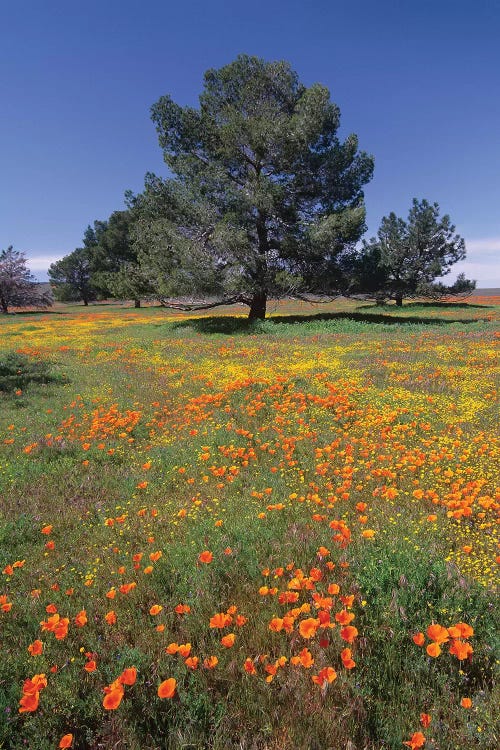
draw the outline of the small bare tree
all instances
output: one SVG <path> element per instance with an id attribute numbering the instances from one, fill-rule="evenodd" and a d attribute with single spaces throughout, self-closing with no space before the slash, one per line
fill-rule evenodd
<path id="1" fill-rule="evenodd" d="M 40 287 L 26 265 L 27 260 L 24 254 L 15 250 L 10 245 L 6 250 L 2 250 L 0 254 L 0 313 L 7 314 L 9 307 L 21 307 L 46 308 L 52 305 L 52 297 L 50 293 L 41 291 Z"/>

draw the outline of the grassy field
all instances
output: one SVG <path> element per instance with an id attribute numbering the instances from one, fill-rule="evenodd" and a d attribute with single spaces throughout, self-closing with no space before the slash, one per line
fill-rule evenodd
<path id="1" fill-rule="evenodd" d="M 500 297 L 473 297 L 468 302 L 378 307 L 346 301 L 312 307 L 285 302 L 272 307 L 270 320 L 249 327 L 242 307 L 204 315 L 172 314 L 158 306 L 136 310 L 121 305 L 57 306 L 52 312 L 3 316 L 0 320 L 0 719 L 0 748 L 42 750 L 60 747 L 140 750 L 194 748 L 257 750 L 389 750 L 405 748 L 490 750 L 498 745 L 497 706 L 498 624 L 494 595 L 498 564 L 499 459 L 497 386 Z"/>

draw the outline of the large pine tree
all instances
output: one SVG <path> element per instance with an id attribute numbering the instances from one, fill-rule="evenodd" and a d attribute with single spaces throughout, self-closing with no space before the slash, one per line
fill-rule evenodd
<path id="1" fill-rule="evenodd" d="M 365 230 L 364 185 L 372 178 L 373 158 L 358 149 L 357 137 L 351 134 L 342 142 L 338 136 L 340 109 L 331 101 L 328 89 L 317 83 L 306 89 L 287 62 L 268 62 L 255 57 L 239 56 L 234 62 L 218 70 L 207 71 L 199 108 L 182 107 L 165 95 L 151 109 L 166 163 L 174 177 L 163 187 L 169 198 L 167 212 L 135 225 L 141 261 L 157 284 L 163 298 L 185 296 L 218 304 L 239 301 L 250 306 L 249 318 L 265 318 L 267 298 L 336 292 L 339 284 L 339 262 L 344 252 L 353 246 Z"/>

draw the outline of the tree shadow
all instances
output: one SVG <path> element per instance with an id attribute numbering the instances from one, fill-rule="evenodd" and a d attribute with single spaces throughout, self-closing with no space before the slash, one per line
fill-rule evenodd
<path id="1" fill-rule="evenodd" d="M 17 317 L 21 316 L 34 317 L 45 315 L 60 315 L 69 314 L 64 310 L 56 310 L 49 309 L 45 310 L 28 310 L 24 311 L 14 310 L 10 310 L 5 316 L 0 318 L 0 319 L 7 319 L 10 317 Z"/>
<path id="2" fill-rule="evenodd" d="M 207 316 L 182 320 L 172 324 L 173 329 L 192 328 L 199 333 L 210 334 L 221 334 L 225 335 L 244 334 L 252 335 L 270 333 L 273 325 L 282 324 L 294 325 L 313 322 L 334 321 L 347 321 L 382 324 L 387 326 L 402 325 L 446 326 L 454 323 L 469 324 L 479 322 L 486 322 L 486 319 L 477 319 L 457 318 L 450 320 L 445 320 L 441 318 L 416 316 L 403 316 L 384 314 L 364 314 L 360 312 L 337 312 L 333 313 L 321 313 L 310 315 L 284 315 L 274 316 L 265 320 L 250 321 L 246 318 L 233 316 Z"/>
<path id="3" fill-rule="evenodd" d="M 437 301 L 433 302 L 423 301 L 416 301 L 405 303 L 404 307 L 405 309 L 412 308 L 429 308 L 452 309 L 468 309 L 472 308 L 479 309 L 490 309 L 495 306 L 490 305 L 474 304 L 466 302 L 441 302 Z M 356 309 L 372 309 L 376 308 L 381 309 L 387 308 L 394 309 L 396 305 L 380 305 L 373 304 L 369 305 L 361 305 Z"/>

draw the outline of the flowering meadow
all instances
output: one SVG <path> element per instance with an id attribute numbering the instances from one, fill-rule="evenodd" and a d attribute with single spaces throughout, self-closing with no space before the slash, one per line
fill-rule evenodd
<path id="1" fill-rule="evenodd" d="M 165 748 L 361 750 L 492 748 L 498 746 L 497 705 L 498 625 L 494 595 L 500 553 L 496 532 L 500 505 L 497 383 L 500 299 L 473 297 L 467 303 L 380 308 L 343 301 L 313 308 L 287 303 L 275 307 L 269 320 L 249 326 L 238 307 L 204 315 L 172 314 L 158 306 L 135 310 L 122 306 L 56 307 L 52 313 L 4 315 L 0 322 L 0 748 L 46 750 L 54 748 L 154 750 Z"/>

